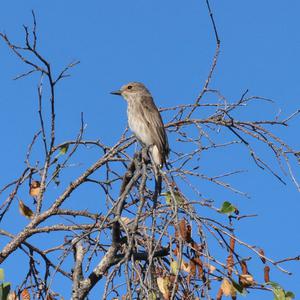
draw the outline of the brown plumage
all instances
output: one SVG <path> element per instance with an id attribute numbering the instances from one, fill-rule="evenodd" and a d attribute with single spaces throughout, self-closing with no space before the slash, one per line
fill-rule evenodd
<path id="1" fill-rule="evenodd" d="M 122 95 L 128 104 L 127 112 L 128 118 L 128 123 L 130 128 L 143 146 L 149 147 L 152 160 L 155 165 L 155 169 L 158 167 L 162 167 L 166 162 L 169 152 L 169 147 L 168 140 L 161 116 L 154 102 L 151 94 L 145 86 L 141 83 L 136 82 L 132 82 L 125 85 L 118 91 L 111 93 L 117 95 Z M 157 171 L 154 170 L 156 179 L 157 177 Z"/>

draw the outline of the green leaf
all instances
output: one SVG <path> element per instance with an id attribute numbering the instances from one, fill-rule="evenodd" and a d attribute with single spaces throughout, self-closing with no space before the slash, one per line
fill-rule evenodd
<path id="1" fill-rule="evenodd" d="M 68 152 L 69 144 L 66 144 L 62 146 L 61 145 L 59 155 L 63 155 L 66 154 L 67 150 Z"/>
<path id="2" fill-rule="evenodd" d="M 288 300 L 295 299 L 295 296 L 293 292 L 289 291 L 285 293 L 285 296 L 286 300 Z"/>
<path id="3" fill-rule="evenodd" d="M 184 200 L 180 194 L 179 192 L 175 191 L 173 192 L 175 200 L 175 201 L 178 206 L 179 207 L 183 207 L 185 201 Z M 173 198 L 171 192 L 167 192 L 165 193 L 160 194 L 164 196 L 165 196 L 166 202 L 166 204 L 170 205 L 171 207 Z"/>
<path id="4" fill-rule="evenodd" d="M 219 210 L 220 213 L 227 214 L 231 214 L 235 212 L 236 210 L 237 212 L 237 208 L 229 202 L 227 201 L 225 201 L 222 205 L 222 206 Z"/>
<path id="5" fill-rule="evenodd" d="M 2 299 L 5 299 L 6 300 L 8 295 L 10 291 L 10 288 L 11 286 L 9 282 L 6 282 L 2 284 Z"/>
<path id="6" fill-rule="evenodd" d="M 59 164 L 57 164 L 55 170 L 52 175 L 53 177 L 54 182 L 58 187 L 60 183 L 59 177 L 59 173 L 61 170 L 61 165 Z"/>
<path id="7" fill-rule="evenodd" d="M 236 291 L 240 294 L 244 296 L 244 295 L 248 294 L 247 293 L 246 289 L 242 288 L 244 287 L 242 286 L 238 283 L 232 279 L 231 278 L 232 285 Z"/>
<path id="8" fill-rule="evenodd" d="M 0 268 L 0 281 L 3 281 L 4 279 L 4 269 L 2 268 Z"/>
<path id="9" fill-rule="evenodd" d="M 270 285 L 274 288 L 280 288 L 280 285 L 278 283 L 271 281 L 270 281 L 265 284 Z"/>
<path id="10" fill-rule="evenodd" d="M 290 291 L 286 292 L 278 283 L 274 282 L 268 282 L 267 285 L 269 285 L 273 288 L 272 289 L 274 296 L 274 300 L 290 300 L 295 298 L 295 295 L 291 292 Z"/>
<path id="11" fill-rule="evenodd" d="M 149 300 L 157 300 L 157 298 L 155 292 L 151 291 L 149 294 Z"/>

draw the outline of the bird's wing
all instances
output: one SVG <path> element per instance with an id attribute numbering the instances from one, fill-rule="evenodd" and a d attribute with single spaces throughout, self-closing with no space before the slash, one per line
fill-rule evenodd
<path id="1" fill-rule="evenodd" d="M 143 116 L 145 119 L 148 125 L 148 127 L 153 135 L 153 137 L 155 144 L 158 148 L 159 152 L 163 154 L 165 160 L 169 153 L 169 148 L 168 141 L 163 122 L 160 114 L 151 96 L 143 95 L 141 99 L 141 105 L 143 112 Z"/>

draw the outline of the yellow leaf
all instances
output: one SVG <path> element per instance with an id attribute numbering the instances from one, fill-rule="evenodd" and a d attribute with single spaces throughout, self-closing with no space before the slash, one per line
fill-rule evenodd
<path id="1" fill-rule="evenodd" d="M 168 287 L 170 282 L 168 277 L 158 277 L 157 280 L 157 284 L 160 291 L 164 298 L 164 300 L 169 300 L 170 296 L 169 288 Z"/>
<path id="2" fill-rule="evenodd" d="M 177 261 L 176 261 L 172 259 L 170 265 L 171 271 L 170 269 L 171 273 L 172 274 L 176 275 L 177 274 L 179 270 Z"/>
<path id="3" fill-rule="evenodd" d="M 146 300 L 158 300 L 157 299 L 156 295 L 154 291 L 150 291 L 149 296 L 150 297 Z M 145 300 L 147 299 L 143 299 Z"/>
<path id="4" fill-rule="evenodd" d="M 33 219 L 34 215 L 33 211 L 27 206 L 21 201 L 23 200 L 19 200 L 19 210 L 21 214 L 29 219 Z"/>

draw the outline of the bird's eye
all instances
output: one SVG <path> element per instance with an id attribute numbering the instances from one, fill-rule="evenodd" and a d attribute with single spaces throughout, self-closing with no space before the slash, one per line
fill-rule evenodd
<path id="1" fill-rule="evenodd" d="M 132 90 L 132 86 L 130 85 L 126 88 L 130 90 L 131 88 Z"/>

